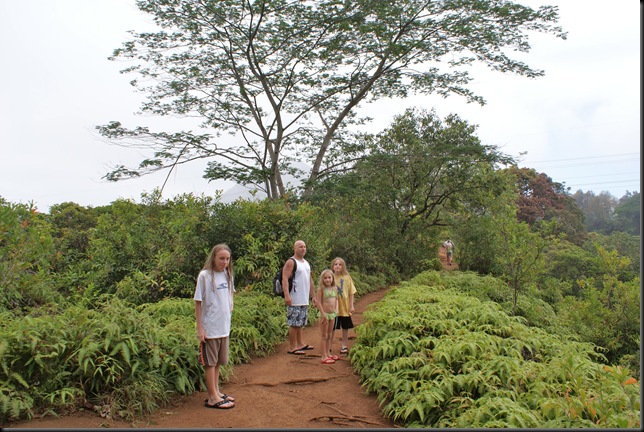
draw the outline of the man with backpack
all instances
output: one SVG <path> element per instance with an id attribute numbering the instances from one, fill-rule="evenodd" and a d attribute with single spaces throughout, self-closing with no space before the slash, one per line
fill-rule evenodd
<path id="1" fill-rule="evenodd" d="M 282 287 L 289 287 L 289 279 L 293 273 L 292 290 L 286 289 L 283 290 L 284 297 L 287 308 L 287 318 L 289 341 L 289 349 L 287 353 L 297 355 L 304 355 L 306 350 L 312 350 L 313 347 L 303 343 L 302 338 L 302 330 L 307 325 L 308 309 L 310 300 L 313 300 L 313 304 L 316 305 L 315 290 L 310 265 L 304 258 L 306 251 L 306 246 L 305 242 L 301 240 L 297 240 L 294 244 L 294 252 L 293 259 L 289 258 L 283 266 L 282 275 Z"/>

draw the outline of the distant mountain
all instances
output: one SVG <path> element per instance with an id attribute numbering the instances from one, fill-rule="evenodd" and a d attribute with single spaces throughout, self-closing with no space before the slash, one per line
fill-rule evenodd
<path id="1" fill-rule="evenodd" d="M 264 199 L 268 196 L 263 192 L 258 191 L 253 198 L 251 192 L 252 188 L 241 185 L 234 185 L 222 193 L 221 202 L 226 203 L 231 203 L 240 198 L 248 200 L 257 200 L 259 201 Z M 302 182 L 293 176 L 289 175 L 283 175 L 283 181 L 287 187 L 299 187 Z M 296 163 L 296 167 L 308 174 L 310 171 L 311 167 L 303 163 Z"/>
<path id="2" fill-rule="evenodd" d="M 247 200 L 262 200 L 268 196 L 263 192 L 259 192 L 253 197 L 248 187 L 240 185 L 235 185 L 225 191 L 221 196 L 221 202 L 226 203 L 231 203 L 240 198 Z"/>

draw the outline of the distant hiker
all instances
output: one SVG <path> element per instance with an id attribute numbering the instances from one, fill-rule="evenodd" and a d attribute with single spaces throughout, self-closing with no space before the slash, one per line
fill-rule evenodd
<path id="1" fill-rule="evenodd" d="M 317 306 L 321 314 L 319 321 L 320 325 L 322 359 L 321 364 L 333 364 L 340 357 L 331 354 L 333 331 L 338 310 L 338 288 L 334 283 L 334 273 L 329 269 L 324 269 L 320 275 L 317 290 Z"/>
<path id="2" fill-rule="evenodd" d="M 194 295 L 197 336 L 200 343 L 199 361 L 204 367 L 208 397 L 205 401 L 205 406 L 209 408 L 230 409 L 235 407 L 235 398 L 219 391 L 219 378 L 220 366 L 228 364 L 229 356 L 229 338 L 233 305 L 234 284 L 231 254 L 230 248 L 224 244 L 214 246 L 198 276 L 197 283 Z"/>
<path id="3" fill-rule="evenodd" d="M 338 315 L 335 322 L 335 329 L 342 329 L 342 344 L 340 353 L 347 354 L 348 350 L 349 329 L 354 328 L 351 316 L 354 310 L 354 297 L 356 290 L 354 283 L 348 272 L 345 261 L 341 258 L 337 257 L 332 261 L 331 267 L 333 271 L 335 280 L 335 285 L 339 287 L 338 304 L 339 302 Z"/>
<path id="4" fill-rule="evenodd" d="M 311 298 L 316 306 L 317 301 L 314 295 L 314 284 L 309 263 L 304 258 L 306 251 L 306 246 L 305 242 L 301 240 L 297 240 L 294 244 L 294 253 L 293 257 L 297 262 L 293 284 L 293 289 L 290 293 L 288 289 L 284 289 L 284 297 L 287 308 L 287 318 L 289 341 L 290 348 L 287 353 L 297 355 L 304 355 L 306 350 L 312 350 L 313 347 L 303 343 L 302 338 L 302 329 L 307 323 L 309 302 Z M 294 266 L 294 261 L 289 258 L 284 265 L 282 275 L 283 279 L 282 284 L 283 287 L 288 287 L 288 280 L 291 276 Z"/>
<path id="5" fill-rule="evenodd" d="M 443 243 L 443 247 L 445 248 L 447 258 L 447 262 L 450 267 L 452 264 L 452 260 L 454 245 L 454 243 L 449 238 Z"/>

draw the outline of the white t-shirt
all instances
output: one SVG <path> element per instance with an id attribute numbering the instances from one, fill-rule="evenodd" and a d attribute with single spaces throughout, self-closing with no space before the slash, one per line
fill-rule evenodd
<path id="1" fill-rule="evenodd" d="M 290 294 L 292 301 L 292 306 L 307 306 L 309 305 L 311 269 L 309 263 L 304 259 L 301 261 L 296 258 L 297 263 L 297 267 L 293 281 L 293 289 Z"/>
<path id="2" fill-rule="evenodd" d="M 229 336 L 231 327 L 232 295 L 233 287 L 229 287 L 227 278 L 225 272 L 214 272 L 206 270 L 202 270 L 199 274 L 193 300 L 202 302 L 202 310 L 201 319 L 205 334 L 207 339 L 211 339 L 225 337 Z"/>

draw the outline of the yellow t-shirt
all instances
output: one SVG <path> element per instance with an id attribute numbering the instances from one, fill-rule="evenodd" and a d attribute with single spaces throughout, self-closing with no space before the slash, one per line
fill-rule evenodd
<path id="1" fill-rule="evenodd" d="M 334 275 L 334 279 L 335 285 L 339 287 L 338 291 L 338 316 L 350 316 L 350 306 L 349 295 L 355 295 L 356 289 L 354 283 L 349 275 L 344 275 L 339 277 Z M 340 291 L 343 293 L 340 296 Z"/>

